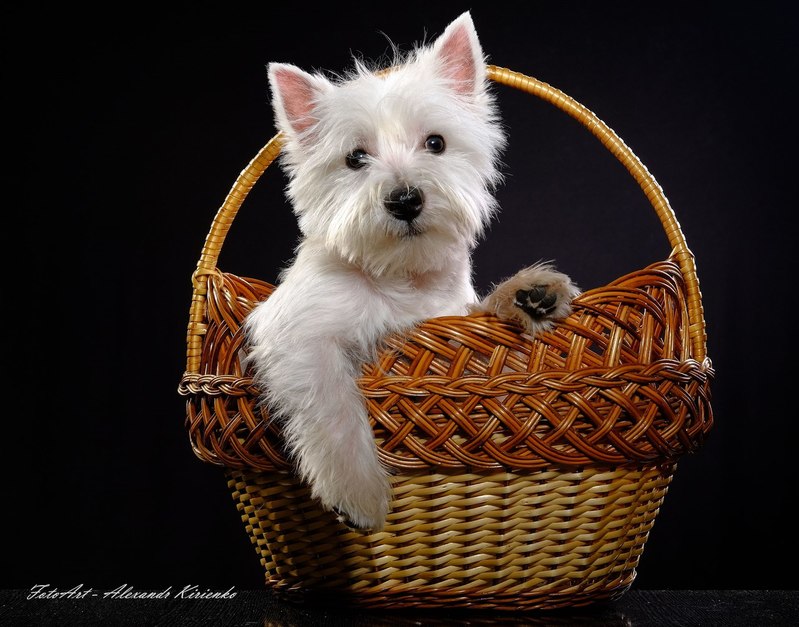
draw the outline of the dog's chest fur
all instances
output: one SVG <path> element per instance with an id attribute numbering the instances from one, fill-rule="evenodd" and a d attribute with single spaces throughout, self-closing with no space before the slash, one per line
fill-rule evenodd
<path id="1" fill-rule="evenodd" d="M 422 273 L 374 277 L 357 266 L 307 241 L 300 248 L 295 262 L 286 272 L 280 287 L 254 314 L 270 327 L 274 325 L 275 339 L 290 329 L 303 329 L 309 341 L 315 335 L 324 334 L 326 339 L 335 338 L 364 359 L 368 359 L 386 334 L 406 329 L 425 319 L 442 315 L 463 315 L 476 298 L 471 282 L 471 269 L 467 251 L 463 251 L 463 258 L 453 259 L 446 267 Z"/>

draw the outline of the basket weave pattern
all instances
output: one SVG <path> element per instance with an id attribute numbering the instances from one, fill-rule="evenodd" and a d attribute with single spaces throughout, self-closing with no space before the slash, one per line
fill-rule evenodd
<path id="1" fill-rule="evenodd" d="M 637 564 L 674 470 L 673 465 L 660 468 L 568 471 L 559 468 L 522 474 L 502 473 L 406 474 L 394 482 L 394 511 L 389 516 L 389 531 L 368 536 L 349 530 L 318 510 L 305 486 L 300 485 L 290 472 L 258 473 L 247 471 L 229 471 L 229 486 L 267 574 L 267 586 L 298 600 L 310 594 L 370 607 L 469 607 L 483 609 L 533 609 L 580 605 L 619 595 L 632 584 Z"/>
<path id="2" fill-rule="evenodd" d="M 572 315 L 553 331 L 531 341 L 511 325 L 487 315 L 433 319 L 420 325 L 410 337 L 392 337 L 378 362 L 368 365 L 360 381 L 384 463 L 394 469 L 446 468 L 457 469 L 540 469 L 555 464 L 577 467 L 592 463 L 616 464 L 668 461 L 697 448 L 712 425 L 708 369 L 688 356 L 687 325 L 683 280 L 677 266 L 667 260 L 584 294 L 574 302 Z M 270 285 L 220 273 L 209 278 L 209 320 L 202 362 L 217 371 L 184 376 L 180 391 L 188 396 L 188 426 L 197 455 L 206 461 L 236 468 L 271 470 L 292 467 L 282 450 L 279 427 L 255 407 L 258 392 L 251 379 L 240 372 L 239 351 L 244 349 L 241 323 L 249 311 L 273 289 Z"/>
<path id="3" fill-rule="evenodd" d="M 187 399 L 186 425 L 195 454 L 205 461 L 225 467 L 236 504 L 266 572 L 267 585 L 293 598 L 322 593 L 370 607 L 471 607 L 508 609 L 574 606 L 620 595 L 631 585 L 638 561 L 680 456 L 697 449 L 713 426 L 709 387 L 714 373 L 707 355 L 704 318 L 694 260 L 672 210 L 657 183 L 629 148 L 589 110 L 549 85 L 509 70 L 488 66 L 490 78 L 549 101 L 582 123 L 626 167 L 654 207 L 673 250 L 670 257 L 578 297 L 571 315 L 550 332 L 531 339 L 514 326 L 487 314 L 429 319 L 404 337 L 390 336 L 377 361 L 364 367 L 360 383 L 382 461 L 393 474 L 394 497 L 385 532 L 353 532 L 320 507 L 296 478 L 278 427 L 256 403 L 260 392 L 240 365 L 241 352 L 246 350 L 240 325 L 250 310 L 275 289 L 267 283 L 222 272 L 215 266 L 226 234 L 251 187 L 280 152 L 280 136 L 273 138 L 243 171 L 214 220 L 196 270 L 187 338 L 187 369 L 178 389 Z"/>

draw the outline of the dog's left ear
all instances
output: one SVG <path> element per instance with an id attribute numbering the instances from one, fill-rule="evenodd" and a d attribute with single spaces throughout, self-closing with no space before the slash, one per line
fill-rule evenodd
<path id="1" fill-rule="evenodd" d="M 483 90 L 485 85 L 486 72 L 484 55 L 470 13 L 466 11 L 450 24 L 439 38 L 433 43 L 433 52 L 438 71 L 445 77 L 451 80 L 456 91 L 460 94 L 466 96 L 471 96 Z"/>

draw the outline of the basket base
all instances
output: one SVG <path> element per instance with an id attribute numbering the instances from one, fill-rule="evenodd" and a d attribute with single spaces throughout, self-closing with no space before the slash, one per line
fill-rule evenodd
<path id="1" fill-rule="evenodd" d="M 375 608 L 473 608 L 511 611 L 575 607 L 620 597 L 633 584 L 635 569 L 675 469 L 675 464 L 660 466 L 544 470 L 520 475 L 511 473 L 407 474 L 395 476 L 392 510 L 385 531 L 374 533 L 350 530 L 310 497 L 310 491 L 288 472 L 263 473 L 229 470 L 229 485 L 248 532 L 265 569 L 267 586 L 289 601 L 301 602 L 333 600 L 336 606 L 346 605 Z"/>
<path id="2" fill-rule="evenodd" d="M 580 593 L 569 589 L 559 592 L 531 591 L 508 594 L 453 593 L 422 590 L 405 594 L 390 594 L 382 596 L 350 593 L 345 591 L 303 590 L 287 588 L 282 581 L 275 581 L 267 575 L 266 584 L 279 598 L 298 607 L 319 606 L 388 610 L 409 609 L 450 611 L 455 608 L 486 611 L 498 610 L 509 612 L 561 610 L 568 608 L 579 608 L 617 600 L 629 590 L 637 574 L 634 568 L 625 581 L 609 582 L 605 590 L 588 590 Z"/>

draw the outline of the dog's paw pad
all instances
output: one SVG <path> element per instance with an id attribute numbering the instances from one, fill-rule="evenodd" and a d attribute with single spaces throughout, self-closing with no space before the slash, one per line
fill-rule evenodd
<path id="1" fill-rule="evenodd" d="M 573 284 L 568 276 L 557 271 L 547 264 L 539 264 L 521 270 L 517 274 L 501 283 L 476 307 L 474 311 L 486 311 L 506 320 L 520 324 L 528 334 L 533 336 L 552 329 L 555 323 L 566 318 L 571 312 L 571 302 L 579 293 L 579 289 Z"/>
<path id="2" fill-rule="evenodd" d="M 543 318 L 552 313 L 558 305 L 560 295 L 558 291 L 552 289 L 546 285 L 535 285 L 529 289 L 517 291 L 515 297 L 514 304 L 521 309 L 528 315 L 533 318 Z"/>

